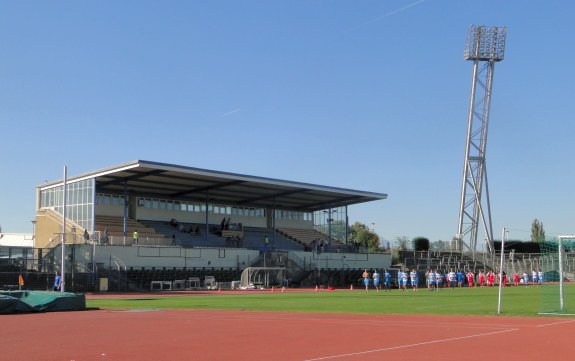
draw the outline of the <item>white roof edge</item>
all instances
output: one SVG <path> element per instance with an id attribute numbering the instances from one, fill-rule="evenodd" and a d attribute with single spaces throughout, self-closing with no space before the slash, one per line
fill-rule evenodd
<path id="1" fill-rule="evenodd" d="M 97 177 L 129 169 L 143 167 L 207 176 L 218 176 L 226 179 L 247 181 L 273 185 L 292 187 L 300 187 L 318 191 L 333 192 L 357 196 L 369 197 L 383 200 L 387 198 L 388 194 L 355 190 L 351 189 L 320 185 L 302 182 L 284 180 L 219 171 L 171 164 L 144 160 L 133 161 L 93 171 L 68 178 L 68 183 L 72 183 L 83 180 Z M 59 186 L 63 183 L 63 179 L 36 186 L 36 187 L 42 190 L 53 188 Z"/>
<path id="2" fill-rule="evenodd" d="M 232 180 L 241 180 L 254 182 L 255 181 L 266 184 L 293 187 L 301 186 L 303 188 L 321 191 L 333 191 L 335 192 L 358 196 L 366 196 L 381 199 L 387 199 L 387 194 L 354 190 L 329 186 L 323 186 L 309 183 L 276 179 L 257 176 L 246 175 L 234 173 L 197 168 L 185 166 L 181 166 L 142 160 L 140 161 L 140 166 L 147 166 L 151 168 L 161 169 L 171 171 L 177 171 L 186 173 L 210 176 L 214 176 L 215 175 Z"/>

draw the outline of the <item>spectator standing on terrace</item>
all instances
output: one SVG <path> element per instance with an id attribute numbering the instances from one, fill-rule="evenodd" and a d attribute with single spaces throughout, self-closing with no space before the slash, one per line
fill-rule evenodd
<path id="1" fill-rule="evenodd" d="M 223 231 L 225 229 L 226 219 L 225 217 L 224 217 L 221 222 L 221 230 Z"/>
<path id="2" fill-rule="evenodd" d="M 134 244 L 138 245 L 139 236 L 139 232 L 138 234 L 137 228 L 133 233 L 133 240 Z"/>
<path id="3" fill-rule="evenodd" d="M 174 233 L 172 236 L 172 245 L 176 245 L 176 237 Z"/>
<path id="4" fill-rule="evenodd" d="M 90 238 L 87 230 L 85 230 L 83 234 L 83 236 L 84 242 L 85 242 L 89 241 L 89 237 Z"/>
<path id="5" fill-rule="evenodd" d="M 265 236 L 264 237 L 264 245 L 265 249 L 268 249 L 269 245 L 269 239 L 267 235 Z"/>
<path id="6" fill-rule="evenodd" d="M 369 278 L 370 276 L 366 269 L 365 269 L 362 275 L 363 279 L 363 281 L 365 288 L 366 292 L 368 291 L 369 283 Z"/>
<path id="7" fill-rule="evenodd" d="M 61 289 L 61 276 L 59 272 L 56 272 L 55 280 L 54 281 L 53 290 L 56 291 L 60 291 Z"/>

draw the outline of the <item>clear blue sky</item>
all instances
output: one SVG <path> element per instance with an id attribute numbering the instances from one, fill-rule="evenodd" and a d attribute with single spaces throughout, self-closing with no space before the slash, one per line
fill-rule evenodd
<path id="1" fill-rule="evenodd" d="M 439 0 L 293 1 L 0 1 L 0 224 L 4 232 L 31 232 L 35 201 L 35 186 L 46 180 L 61 179 L 64 164 L 71 175 L 140 159 L 377 192 L 390 194 L 388 200 L 350 207 L 350 219 L 372 225 L 383 238 L 426 236 L 433 241 L 450 239 L 456 234 L 472 66 L 462 58 L 469 24 L 508 26 L 506 60 L 496 65 L 487 158 L 494 228 L 498 238 L 502 227 L 515 229 L 509 237 L 528 239 L 531 222 L 538 217 L 549 234 L 575 233 L 574 154 L 575 117 L 573 110 L 575 73 L 573 44 L 575 3 L 568 1 L 443 1 Z"/>

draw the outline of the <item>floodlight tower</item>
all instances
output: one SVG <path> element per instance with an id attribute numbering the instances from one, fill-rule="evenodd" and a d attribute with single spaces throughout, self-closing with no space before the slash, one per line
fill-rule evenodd
<path id="1" fill-rule="evenodd" d="M 486 167 L 485 161 L 489 115 L 495 62 L 503 61 L 506 33 L 506 27 L 488 27 L 471 25 L 468 31 L 466 48 L 464 55 L 465 60 L 473 61 L 473 76 L 468 117 L 468 126 L 460 205 L 458 230 L 456 236 L 457 242 L 475 253 L 477 244 L 479 220 L 483 225 L 490 251 L 493 252 L 493 234 Z M 484 190 L 486 196 L 481 199 Z"/>

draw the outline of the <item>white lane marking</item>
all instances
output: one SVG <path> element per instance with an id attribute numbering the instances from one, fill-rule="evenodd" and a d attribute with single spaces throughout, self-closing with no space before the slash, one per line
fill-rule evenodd
<path id="1" fill-rule="evenodd" d="M 381 352 L 399 349 L 414 347 L 432 344 L 466 339 L 479 337 L 497 334 L 514 331 L 516 331 L 519 329 L 508 329 L 506 330 L 490 332 L 452 338 L 450 338 L 430 341 L 411 344 L 404 345 L 385 348 L 344 354 L 328 356 L 310 359 L 306 359 L 305 361 L 315 361 L 331 359 L 345 357 L 349 357 L 367 354 L 372 353 Z"/>
<path id="2" fill-rule="evenodd" d="M 575 320 L 565 320 L 567 321 L 563 321 L 551 323 L 539 325 L 535 326 L 537 327 L 544 327 L 556 325 L 560 324 L 571 323 L 575 322 Z"/>

